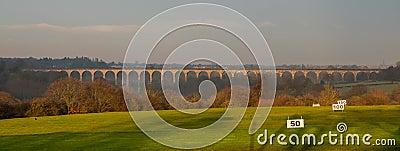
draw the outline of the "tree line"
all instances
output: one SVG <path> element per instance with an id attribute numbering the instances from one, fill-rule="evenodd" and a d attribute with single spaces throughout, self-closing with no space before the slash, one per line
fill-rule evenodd
<path id="1" fill-rule="evenodd" d="M 398 88 L 389 93 L 379 89 L 374 89 L 368 92 L 368 87 L 364 85 L 361 84 L 354 86 L 349 90 L 343 94 L 338 91 L 334 86 L 329 85 L 321 86 L 316 87 L 320 87 L 321 91 L 309 91 L 301 95 L 296 96 L 285 93 L 280 93 L 278 92 L 275 98 L 274 106 L 310 106 L 315 103 L 318 103 L 323 106 L 328 106 L 334 103 L 338 100 L 344 99 L 348 100 L 347 105 L 361 106 L 362 105 L 400 105 L 400 88 Z"/>
<path id="2" fill-rule="evenodd" d="M 10 94 L 5 92 L 0 92 L 0 118 L 6 118 L 30 116 L 45 116 L 90 113 L 110 112 L 127 111 L 122 88 L 111 84 L 103 79 L 98 79 L 90 83 L 85 83 L 72 78 L 61 78 L 50 85 L 42 97 L 38 97 L 27 103 L 24 103 Z M 304 87 L 304 92 L 295 95 L 290 93 L 290 89 L 294 89 L 302 84 L 295 84 L 287 86 L 284 90 L 278 90 L 275 97 L 274 106 L 310 106 L 314 103 L 318 103 L 323 106 L 330 105 L 340 99 L 349 99 L 348 105 L 400 105 L 400 87 L 390 94 L 380 90 L 373 90 L 368 92 L 366 85 L 359 85 L 352 87 L 347 93 L 342 94 L 336 90 L 334 86 L 318 84 Z M 173 110 L 174 108 L 168 102 L 163 92 L 149 87 L 147 90 L 147 96 L 155 110 Z M 233 86 L 219 90 L 215 96 L 215 100 L 211 106 L 213 108 L 226 108 L 230 102 L 232 89 L 240 90 L 237 92 L 246 92 L 244 87 L 239 86 Z M 258 106 L 260 94 L 260 85 L 251 86 L 248 107 L 254 107 Z M 200 100 L 200 94 L 196 93 L 190 96 L 185 96 L 185 100 L 191 102 L 195 102 Z M 179 96 L 178 92 L 166 90 L 167 95 L 172 96 Z M 143 108 L 140 103 L 135 106 L 138 110 L 150 110 L 147 108 Z M 177 97 L 172 101 L 179 101 Z M 242 94 L 236 96 L 241 98 Z"/>
<path id="3" fill-rule="evenodd" d="M 5 118 L 29 116 L 44 116 L 59 115 L 83 113 L 117 112 L 122 111 L 127 111 L 127 110 L 123 96 L 122 88 L 115 86 L 104 80 L 100 79 L 90 83 L 84 83 L 78 80 L 70 78 L 63 78 L 52 83 L 42 97 L 38 97 L 29 102 L 25 103 L 13 97 L 9 93 L 3 92 L 0 93 L 0 118 Z"/>

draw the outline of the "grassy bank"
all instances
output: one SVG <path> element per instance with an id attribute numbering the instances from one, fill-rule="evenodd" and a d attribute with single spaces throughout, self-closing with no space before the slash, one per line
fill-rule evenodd
<path id="1" fill-rule="evenodd" d="M 268 149 L 277 150 L 298 149 L 351 150 L 355 149 L 360 150 L 374 149 L 385 150 L 394 150 L 399 149 L 400 137 L 400 106 L 347 106 L 345 112 L 332 112 L 330 107 L 321 107 L 317 108 L 309 107 L 274 107 L 263 127 L 254 136 L 247 133 L 255 108 L 249 108 L 243 120 L 235 130 L 221 141 L 205 148 L 205 150 L 237 150 Z M 172 150 L 172 148 L 166 147 L 155 142 L 143 134 L 134 124 L 128 113 L 124 112 L 111 113 L 86 114 L 44 117 L 40 117 L 36 120 L 33 118 L 24 118 L 0 120 L 0 150 L 115 150 L 142 150 L 146 149 L 155 150 Z M 397 146 L 368 146 L 361 144 L 360 146 L 330 145 L 325 137 L 325 144 L 320 146 L 312 146 L 304 145 L 294 146 L 290 145 L 286 146 L 282 146 L 277 144 L 260 146 L 257 142 L 257 135 L 264 132 L 264 129 L 268 129 L 268 133 L 283 134 L 289 135 L 294 134 L 314 133 L 319 141 L 321 135 L 330 131 L 337 133 L 336 124 L 340 122 L 345 122 L 348 127 L 347 133 L 362 134 L 368 133 L 372 135 L 371 144 L 378 138 L 395 138 L 397 141 Z M 201 127 L 209 124 L 218 119 L 225 109 L 211 109 L 199 117 L 193 116 L 187 116 L 175 111 L 158 111 L 161 116 L 172 124 L 180 127 L 191 128 Z M 286 121 L 288 116 L 295 118 L 302 116 L 305 121 L 305 129 L 286 129 Z"/>

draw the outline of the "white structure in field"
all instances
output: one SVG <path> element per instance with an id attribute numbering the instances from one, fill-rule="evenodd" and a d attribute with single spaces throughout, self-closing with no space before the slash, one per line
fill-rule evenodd
<path id="1" fill-rule="evenodd" d="M 311 106 L 316 107 L 320 107 L 320 104 L 318 103 L 313 103 L 313 105 Z"/>
<path id="2" fill-rule="evenodd" d="M 332 110 L 335 111 L 342 111 L 343 112 L 345 108 L 345 106 L 347 103 L 347 101 L 345 100 L 338 100 L 337 102 L 339 103 L 335 104 L 332 104 Z"/>
<path id="3" fill-rule="evenodd" d="M 287 128 L 304 128 L 304 118 L 303 120 L 301 116 L 301 119 L 294 119 L 290 120 L 288 116 L 287 124 Z"/>
<path id="4" fill-rule="evenodd" d="M 338 104 L 340 104 L 347 105 L 347 101 L 345 100 L 338 100 L 338 102 L 337 100 Z"/>
<path id="5" fill-rule="evenodd" d="M 344 109 L 345 105 L 343 104 L 332 104 L 332 110 L 335 111 L 344 111 Z"/>

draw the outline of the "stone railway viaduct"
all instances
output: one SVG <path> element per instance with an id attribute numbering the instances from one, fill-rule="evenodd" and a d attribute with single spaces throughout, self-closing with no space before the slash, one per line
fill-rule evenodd
<path id="1" fill-rule="evenodd" d="M 266 70 L 234 70 L 212 69 L 186 69 L 182 70 L 174 69 L 146 69 L 145 71 L 142 69 L 116 69 L 112 68 L 110 69 L 37 69 L 32 71 L 49 72 L 60 72 L 64 73 L 69 77 L 77 78 L 83 81 L 90 82 L 97 78 L 103 78 L 116 84 L 122 84 L 122 75 L 128 76 L 126 83 L 129 83 L 142 80 L 144 79 L 151 83 L 153 79 L 170 80 L 174 83 L 178 77 L 186 79 L 189 77 L 196 77 L 194 78 L 204 77 L 208 79 L 214 78 L 225 79 L 229 73 L 232 77 L 243 76 L 253 76 L 258 77 L 262 74 L 271 74 L 275 72 L 278 78 L 294 79 L 299 77 L 308 78 L 312 80 L 315 83 L 328 80 L 343 81 L 354 81 L 375 80 L 381 69 L 286 69 Z"/>

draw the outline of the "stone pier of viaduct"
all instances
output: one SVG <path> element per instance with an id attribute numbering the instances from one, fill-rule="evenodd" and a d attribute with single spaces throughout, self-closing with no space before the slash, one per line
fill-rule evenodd
<path id="1" fill-rule="evenodd" d="M 176 81 L 179 77 L 186 80 L 189 77 L 196 77 L 194 78 L 204 77 L 209 79 L 214 78 L 222 79 L 227 77 L 229 73 L 232 77 L 241 76 L 253 76 L 258 77 L 262 74 L 272 74 L 276 72 L 277 78 L 293 79 L 300 78 L 308 78 L 315 83 L 319 83 L 321 81 L 333 80 L 338 81 L 355 81 L 376 80 L 377 76 L 380 71 L 379 69 L 307 69 L 297 70 L 293 69 L 261 70 L 235 70 L 201 69 L 186 69 L 182 70 L 172 69 L 146 69 L 145 71 L 142 69 L 38 69 L 32 71 L 51 72 L 60 72 L 64 73 L 69 77 L 80 79 L 80 80 L 90 82 L 97 78 L 103 78 L 109 81 L 113 81 L 117 84 L 122 82 L 122 75 L 129 77 L 124 82 L 128 83 L 142 80 L 144 79 L 151 83 L 155 79 Z"/>

